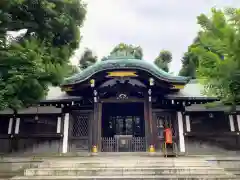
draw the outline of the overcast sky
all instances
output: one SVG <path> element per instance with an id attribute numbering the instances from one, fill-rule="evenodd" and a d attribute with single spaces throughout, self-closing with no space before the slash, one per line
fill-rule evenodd
<path id="1" fill-rule="evenodd" d="M 84 26 L 81 30 L 81 34 L 83 37 L 80 48 L 75 57 L 79 57 L 83 50 L 87 47 L 93 50 L 97 54 L 98 58 L 109 54 L 110 50 L 117 44 L 121 42 L 138 45 L 142 47 L 144 51 L 144 59 L 148 61 L 153 61 L 154 59 L 162 49 L 170 50 L 173 54 L 173 61 L 170 67 L 171 71 L 178 72 L 181 66 L 181 59 L 182 55 L 187 49 L 196 35 L 199 28 L 196 22 L 196 17 L 201 13 L 209 13 L 211 7 L 215 6 L 220 8 L 225 6 L 240 7 L 240 0 L 159 0 L 85 0 L 88 4 L 87 17 Z M 73 63 L 75 64 L 78 58 L 73 58 Z"/>

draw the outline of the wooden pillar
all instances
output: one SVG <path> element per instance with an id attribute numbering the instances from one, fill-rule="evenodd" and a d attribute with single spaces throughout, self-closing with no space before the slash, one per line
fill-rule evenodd
<path id="1" fill-rule="evenodd" d="M 183 117 L 182 112 L 177 112 L 178 127 L 179 139 L 179 150 L 181 153 L 185 153 L 185 141 L 184 137 L 183 124 Z"/>
<path id="2" fill-rule="evenodd" d="M 97 153 L 98 151 L 98 145 L 97 147 L 98 143 L 98 103 L 96 102 L 94 102 L 94 110 L 93 114 L 92 129 L 92 151 L 93 153 Z"/>
<path id="3" fill-rule="evenodd" d="M 17 118 L 17 113 L 15 112 L 13 116 L 13 123 L 15 127 L 14 128 L 14 132 L 13 130 L 14 136 L 12 136 L 11 143 L 11 149 L 12 153 L 14 150 L 15 152 L 18 151 L 19 147 L 18 145 L 19 143 L 19 138 L 16 136 L 14 135 L 18 135 L 20 131 L 20 124 L 21 120 L 18 116 Z"/>
<path id="4" fill-rule="evenodd" d="M 9 118 L 8 132 L 8 134 L 12 134 L 13 120 L 13 118 Z"/>
<path id="5" fill-rule="evenodd" d="M 240 131 L 240 115 L 238 113 L 237 118 L 238 131 Z"/>
<path id="6" fill-rule="evenodd" d="M 15 134 L 19 134 L 20 126 L 20 118 L 16 118 L 15 131 L 14 130 Z"/>
<path id="7" fill-rule="evenodd" d="M 229 115 L 229 119 L 230 131 L 233 132 L 235 131 L 234 120 L 233 115 Z"/>
<path id="8" fill-rule="evenodd" d="M 101 147 L 102 149 L 101 144 L 102 127 L 101 123 L 102 125 L 102 103 L 99 102 L 98 105 L 98 117 L 97 121 L 98 121 L 97 125 L 98 129 L 97 134 L 98 132 L 97 137 L 98 138 L 97 141 L 98 139 L 97 146 L 99 151 L 101 151 Z"/>
<path id="9" fill-rule="evenodd" d="M 147 149 L 150 145 L 149 130 L 150 130 L 149 126 L 149 122 L 148 109 L 148 100 L 145 100 L 144 103 L 144 115 L 145 127 L 145 131 L 146 145 Z"/>
<path id="10" fill-rule="evenodd" d="M 154 131 L 153 124 L 152 107 L 152 91 L 150 88 L 148 91 L 148 104 L 147 102 L 148 106 L 147 105 L 148 109 L 148 113 L 149 129 L 149 140 L 150 138 L 149 142 L 150 140 L 149 144 L 150 142 L 149 147 L 149 152 L 155 152 L 155 148 L 154 135 L 153 137 L 154 132 L 152 131 Z"/>
<path id="11" fill-rule="evenodd" d="M 153 125 L 152 110 L 152 100 L 151 93 L 151 89 L 149 89 L 148 94 L 149 94 L 148 101 L 148 111 L 149 125 L 150 140 L 150 147 L 151 145 L 155 146 L 153 136 Z"/>
<path id="12" fill-rule="evenodd" d="M 186 131 L 189 132 L 191 131 L 190 116 L 191 115 L 186 115 L 185 117 L 186 127 Z"/>
<path id="13" fill-rule="evenodd" d="M 98 94 L 97 90 L 95 86 L 95 80 L 93 79 L 90 80 L 90 85 L 92 88 L 93 92 L 94 108 L 93 116 L 92 127 L 92 153 L 94 154 L 98 153 L 99 145 L 99 119 L 98 121 L 99 117 L 99 107 L 98 98 Z"/>
<path id="14" fill-rule="evenodd" d="M 63 138 L 62 153 L 67 153 L 68 151 L 68 142 L 69 128 L 69 113 L 66 113 L 64 119 L 64 127 Z"/>
<path id="15" fill-rule="evenodd" d="M 153 128 L 153 123 L 152 108 L 152 89 L 151 89 L 154 85 L 155 83 L 153 78 L 150 78 L 149 81 L 148 97 L 148 111 L 149 125 L 150 141 L 149 152 L 155 152 L 155 145 L 156 145 L 154 141 L 154 135 L 153 137 L 154 132 L 153 132 L 155 128 Z"/>
<path id="16" fill-rule="evenodd" d="M 57 130 L 56 131 L 58 134 L 61 133 L 61 125 L 62 117 L 57 117 Z"/>
<path id="17" fill-rule="evenodd" d="M 9 140 L 8 143 L 9 144 L 8 148 L 8 152 L 12 152 L 13 147 L 13 143 L 12 136 L 13 138 L 12 132 L 13 134 L 14 120 L 12 116 L 10 119 L 9 117 L 8 131 L 8 135 L 11 135 Z"/>

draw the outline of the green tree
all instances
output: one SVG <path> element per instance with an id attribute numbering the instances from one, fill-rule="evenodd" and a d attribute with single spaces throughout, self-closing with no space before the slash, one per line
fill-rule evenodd
<path id="1" fill-rule="evenodd" d="M 142 59 L 143 57 L 143 51 L 141 47 L 139 46 L 135 46 L 130 44 L 130 45 L 123 43 L 121 43 L 119 44 L 113 48 L 113 49 L 110 53 L 110 55 L 120 51 L 124 51 L 132 55 L 137 59 Z"/>
<path id="2" fill-rule="evenodd" d="M 220 98 L 223 103 L 229 103 L 233 105 L 233 108 L 240 100 L 240 45 L 240 9 L 230 8 L 225 9 L 225 11 L 213 8 L 211 17 L 207 17 L 206 15 L 202 14 L 198 17 L 198 23 L 201 27 L 201 33 L 199 37 L 200 45 L 191 49 L 192 53 L 198 57 L 199 63 L 197 71 L 197 75 L 205 87 L 205 93 L 209 95 L 214 95 Z"/>
<path id="3" fill-rule="evenodd" d="M 92 51 L 89 49 L 85 49 L 85 51 L 84 51 L 82 56 L 81 57 L 79 61 L 79 66 L 81 70 L 85 69 L 90 66 L 97 62 L 97 58 L 98 60 L 97 56 L 94 56 Z"/>
<path id="4" fill-rule="evenodd" d="M 194 79 L 195 79 L 197 75 L 196 74 L 197 69 L 198 65 L 198 58 L 195 54 L 191 52 L 191 49 L 196 47 L 200 45 L 200 38 L 199 40 L 200 34 L 201 33 L 200 31 L 195 39 L 194 37 L 193 43 L 188 47 L 188 51 L 184 53 L 184 54 L 181 60 L 182 62 L 182 67 L 179 72 L 180 77 L 181 76 L 185 76 L 192 77 Z"/>
<path id="5" fill-rule="evenodd" d="M 169 67 L 168 67 L 170 62 L 172 61 L 172 54 L 171 52 L 166 50 L 162 50 L 157 57 L 154 62 L 158 67 L 167 72 L 169 71 Z"/>
<path id="6" fill-rule="evenodd" d="M 15 110 L 22 107 L 35 103 L 40 100 L 47 94 L 49 84 L 58 85 L 62 82 L 64 77 L 70 73 L 69 59 L 74 51 L 78 47 L 80 40 L 80 34 L 79 29 L 82 25 L 84 20 L 86 11 L 85 6 L 80 0 L 61 0 L 57 1 L 47 0 L 1 0 L 0 3 L 0 108 L 11 108 Z M 24 30 L 25 28 L 26 32 L 16 38 L 9 41 L 8 31 L 15 31 Z"/>
<path id="7" fill-rule="evenodd" d="M 184 76 L 193 77 L 191 78 L 196 79 L 196 73 L 198 65 L 198 60 L 197 56 L 193 54 L 190 50 L 189 48 L 189 51 L 185 53 L 184 54 L 181 61 L 182 61 L 182 67 L 180 71 L 179 70 L 179 74 L 180 76 Z"/>

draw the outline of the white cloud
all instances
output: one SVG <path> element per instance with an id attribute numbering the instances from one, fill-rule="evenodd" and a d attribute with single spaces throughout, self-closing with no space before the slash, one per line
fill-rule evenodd
<path id="1" fill-rule="evenodd" d="M 166 1 L 158 0 L 123 0 L 119 1 L 113 0 L 86 0 L 88 7 L 87 17 L 84 26 L 81 31 L 83 38 L 80 46 L 80 50 L 77 51 L 76 57 L 72 60 L 75 65 L 78 58 L 86 46 L 91 49 L 100 57 L 107 55 L 115 45 L 121 42 L 139 45 L 144 49 L 144 60 L 153 61 L 161 49 L 169 49 L 173 54 L 173 61 L 171 65 L 171 71 L 177 72 L 181 67 L 181 57 L 196 35 L 199 26 L 196 23 L 196 16 L 200 14 L 209 12 L 210 8 L 214 6 L 219 7 L 229 6 L 238 7 L 240 6 L 240 0 L 197 0 L 193 1 L 187 0 L 170 0 Z"/>

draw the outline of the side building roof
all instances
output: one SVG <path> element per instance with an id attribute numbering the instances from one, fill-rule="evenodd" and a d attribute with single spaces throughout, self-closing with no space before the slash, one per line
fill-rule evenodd
<path id="1" fill-rule="evenodd" d="M 59 87 L 49 87 L 48 95 L 47 95 L 45 99 L 41 101 L 42 103 L 46 102 L 51 103 L 57 102 L 68 101 L 71 99 L 75 98 L 76 100 L 76 97 L 72 97 L 67 95 L 65 92 L 61 91 L 61 88 Z M 34 107 L 25 108 L 18 110 L 18 114 L 43 114 L 47 113 L 56 114 L 61 113 L 61 108 L 58 108 L 54 106 L 32 106 Z M 9 109 L 4 109 L 6 110 L 0 111 L 0 114 L 4 115 L 5 114 L 12 114 L 14 113 L 13 110 Z M 81 97 L 77 97 L 78 99 Z"/>
<path id="2" fill-rule="evenodd" d="M 194 79 L 192 80 L 190 80 L 184 87 L 184 88 L 173 94 L 169 94 L 165 97 L 172 99 L 185 99 L 183 98 L 192 99 L 215 99 L 219 99 L 213 96 L 208 96 L 203 93 L 204 87 L 202 84 L 198 83 L 198 80 Z"/>

